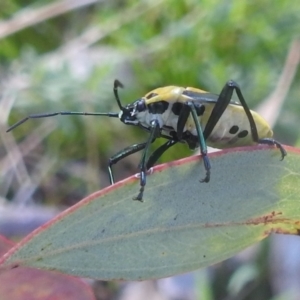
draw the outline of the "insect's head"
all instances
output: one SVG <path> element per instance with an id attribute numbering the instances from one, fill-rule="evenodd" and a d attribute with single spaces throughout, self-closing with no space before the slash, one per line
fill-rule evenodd
<path id="1" fill-rule="evenodd" d="M 120 109 L 119 118 L 122 122 L 126 124 L 137 125 L 139 124 L 139 120 L 138 117 L 139 115 L 147 110 L 147 107 L 144 98 L 141 98 L 132 103 L 125 106 L 122 106 L 118 93 L 118 88 L 123 86 L 121 82 L 117 80 L 115 80 L 114 85 L 114 92 L 118 105 Z"/>

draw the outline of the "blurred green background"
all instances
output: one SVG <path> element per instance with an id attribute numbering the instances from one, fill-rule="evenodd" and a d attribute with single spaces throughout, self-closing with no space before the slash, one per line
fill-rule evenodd
<path id="1" fill-rule="evenodd" d="M 1 173 L 0 192 L 4 202 L 27 204 L 57 205 L 61 207 L 72 205 L 90 193 L 109 185 L 106 169 L 108 158 L 126 146 L 147 140 L 147 133 L 137 128 L 126 126 L 117 120 L 104 117 L 60 116 L 47 119 L 30 120 L 9 134 L 4 133 L 8 126 L 30 114 L 57 111 L 95 111 L 100 112 L 119 111 L 112 92 L 114 78 L 118 78 L 126 87 L 119 92 L 124 104 L 130 103 L 157 87 L 167 85 L 191 86 L 219 93 L 227 80 L 232 79 L 238 82 L 250 107 L 255 108 L 270 96 L 275 89 L 283 104 L 272 114 L 276 139 L 290 145 L 299 144 L 300 88 L 299 81 L 300 75 L 297 58 L 291 57 L 296 71 L 286 71 L 292 76 L 286 97 L 281 96 L 278 86 L 293 41 L 297 41 L 300 31 L 300 4 L 296 1 L 266 1 L 174 0 L 124 0 L 38 1 L 2 0 L 0 4 L 0 39 L 1 131 Z M 271 283 L 266 270 L 269 243 L 265 242 L 250 266 L 256 270 L 250 277 L 255 283 L 254 288 L 240 298 L 238 293 L 243 290 L 244 286 L 233 296 L 227 291 L 230 277 L 239 267 L 224 263 L 207 282 L 204 288 L 211 288 L 210 292 L 200 299 L 275 299 L 276 293 L 270 287 Z M 135 154 L 116 164 L 113 169 L 117 180 L 136 173 L 140 154 Z M 192 154 L 186 145 L 178 145 L 166 153 L 159 162 L 165 162 Z M 271 111 L 277 106 L 270 102 L 264 112 Z M 163 141 L 157 141 L 152 147 L 157 148 Z"/>

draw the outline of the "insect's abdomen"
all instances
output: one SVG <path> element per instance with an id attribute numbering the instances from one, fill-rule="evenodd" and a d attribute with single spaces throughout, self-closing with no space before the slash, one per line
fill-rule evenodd
<path id="1" fill-rule="evenodd" d="M 195 106 L 203 132 L 217 100 L 218 96 L 198 89 L 190 88 L 183 88 L 172 86 L 167 87 L 160 88 L 153 91 L 146 95 L 148 112 L 144 114 L 140 114 L 140 121 L 145 127 L 149 127 L 150 122 L 153 118 L 157 119 L 162 126 L 162 133 L 167 136 L 176 135 L 177 126 L 180 113 L 183 106 L 186 101 L 193 101 Z M 209 146 L 220 149 L 251 145 L 257 144 L 253 140 L 251 132 L 249 120 L 243 107 L 238 104 L 229 104 L 212 131 L 206 141 Z M 183 139 L 190 145 L 188 146 L 192 149 L 199 147 L 199 143 L 196 130 L 195 123 L 191 115 L 190 115 L 184 128 L 184 133 L 190 133 L 183 135 Z M 273 133 L 267 122 L 255 112 L 251 111 L 256 125 L 259 139 L 272 137 Z"/>
<path id="2" fill-rule="evenodd" d="M 243 107 L 238 105 L 230 104 L 225 111 L 218 122 L 210 135 L 207 139 L 207 144 L 212 147 L 221 149 L 235 147 L 251 145 L 256 144 L 253 140 L 251 133 L 250 124 Z M 256 125 L 259 139 L 264 138 L 270 138 L 273 136 L 273 132 L 266 121 L 258 114 L 251 110 Z M 201 119 L 201 123 L 204 129 L 208 119 L 210 115 L 214 105 L 210 104 L 205 104 L 205 113 Z"/>

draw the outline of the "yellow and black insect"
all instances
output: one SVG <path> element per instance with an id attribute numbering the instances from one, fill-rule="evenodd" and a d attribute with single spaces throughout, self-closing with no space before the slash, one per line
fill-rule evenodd
<path id="1" fill-rule="evenodd" d="M 31 115 L 21 120 L 9 128 L 7 132 L 17 127 L 29 119 L 36 118 L 50 117 L 58 115 L 82 115 L 105 116 L 119 118 L 124 124 L 138 126 L 149 132 L 149 136 L 146 142 L 132 145 L 120 151 L 109 159 L 108 171 L 111 184 L 115 183 L 111 166 L 124 158 L 139 151 L 143 150 L 139 166 L 140 170 L 140 191 L 134 199 L 142 201 L 146 180 L 147 171 L 152 167 L 166 150 L 179 142 L 186 142 L 191 150 L 200 147 L 206 173 L 205 178 L 200 182 L 209 182 L 211 165 L 207 153 L 207 145 L 217 148 L 228 148 L 258 144 L 276 145 L 281 153 L 281 160 L 288 154 L 281 144 L 272 138 L 273 132 L 265 120 L 255 112 L 249 109 L 238 84 L 231 80 L 227 82 L 219 95 L 213 94 L 196 88 L 188 87 L 169 86 L 155 89 L 131 104 L 123 106 L 118 95 L 118 88 L 123 86 L 119 81 L 115 80 L 113 89 L 116 100 L 120 109 L 119 113 L 110 112 L 106 113 L 74 112 L 57 112 Z M 165 143 L 148 156 L 148 152 L 151 144 L 159 137 L 168 139 Z M 240 103 L 230 100 L 235 90 Z"/>

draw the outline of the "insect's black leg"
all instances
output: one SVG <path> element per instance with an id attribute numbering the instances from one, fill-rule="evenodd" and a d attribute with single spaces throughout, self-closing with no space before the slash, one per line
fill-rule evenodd
<path id="1" fill-rule="evenodd" d="M 152 153 L 148 160 L 146 165 L 146 169 L 148 170 L 152 167 L 154 166 L 154 165 L 157 161 L 163 154 L 167 150 L 178 142 L 177 140 L 170 140 L 168 141 L 162 145 Z"/>
<path id="2" fill-rule="evenodd" d="M 225 85 L 220 93 L 215 105 L 208 120 L 204 130 L 203 133 L 205 140 L 207 139 L 212 132 L 216 125 L 219 120 L 223 114 L 230 102 L 234 91 L 238 85 L 233 81 L 229 80 Z M 252 119 L 253 121 L 253 118 L 247 105 L 246 103 L 246 108 L 250 113 Z"/>
<path id="3" fill-rule="evenodd" d="M 177 137 L 179 141 L 183 138 L 182 137 L 183 131 L 189 116 L 191 111 L 190 106 L 183 104 L 185 105 L 183 105 L 178 118 L 177 127 Z"/>
<path id="4" fill-rule="evenodd" d="M 204 136 L 198 117 L 196 109 L 194 103 L 191 101 L 183 104 L 183 106 L 178 119 L 177 131 L 177 135 L 179 140 L 181 139 L 183 133 L 184 127 L 190 114 L 191 113 L 192 113 L 192 117 L 194 121 L 196 128 L 199 142 L 201 154 L 203 159 L 204 165 L 206 172 L 206 177 L 200 182 L 209 182 L 210 178 L 210 170 L 211 168 L 209 160 L 207 154 L 207 148 Z"/>
<path id="5" fill-rule="evenodd" d="M 244 98 L 240 88 L 238 84 L 233 81 L 230 81 L 226 84 L 230 84 L 230 88 L 235 90 L 239 99 L 240 102 L 243 107 L 249 121 L 251 132 L 252 137 L 253 141 L 258 143 L 261 144 L 275 145 L 280 150 L 281 154 L 281 160 L 285 159 L 284 158 L 287 154 L 285 150 L 281 144 L 275 140 L 271 138 L 267 138 L 259 139 L 259 138 L 256 125 L 250 110 Z"/>
<path id="6" fill-rule="evenodd" d="M 273 139 L 266 138 L 260 139 L 259 138 L 256 125 L 252 114 L 244 98 L 240 88 L 238 84 L 230 79 L 225 85 L 220 94 L 216 103 L 208 120 L 205 128 L 203 133 L 206 140 L 213 130 L 217 123 L 229 104 L 231 100 L 233 93 L 235 90 L 240 102 L 243 107 L 249 122 L 250 126 L 251 134 L 253 141 L 259 143 L 263 144 L 274 145 L 278 147 L 281 153 L 282 159 L 287 155 L 286 151 L 281 144 Z"/>
<path id="7" fill-rule="evenodd" d="M 271 138 L 262 138 L 264 139 L 259 139 L 258 142 L 260 144 L 275 145 L 278 149 L 279 147 L 279 149 L 281 153 L 281 159 L 282 161 L 287 154 L 286 150 L 284 148 L 280 143 L 275 140 Z"/>
<path id="8" fill-rule="evenodd" d="M 192 101 L 189 101 L 184 104 L 185 107 L 185 105 L 189 107 L 196 127 L 198 137 L 200 146 L 200 150 L 204 164 L 205 170 L 206 170 L 206 174 L 205 178 L 200 181 L 203 182 L 209 182 L 210 180 L 210 171 L 211 167 L 209 159 L 207 155 L 207 147 L 203 133 L 198 117 L 195 105 Z"/>
<path id="9" fill-rule="evenodd" d="M 142 143 L 138 144 L 135 144 L 128 147 L 120 151 L 110 158 L 108 164 L 108 172 L 111 185 L 112 184 L 114 183 L 114 178 L 112 170 L 112 165 L 116 164 L 119 161 L 124 158 L 141 150 L 145 148 L 146 144 L 147 143 Z"/>
<path id="10" fill-rule="evenodd" d="M 236 92 L 240 102 L 243 107 L 249 121 L 251 132 L 252 137 L 253 141 L 258 142 L 259 139 L 256 125 L 250 110 L 243 96 L 240 88 L 238 84 L 233 81 L 229 81 L 230 84 L 232 89 L 235 89 Z"/>
<path id="11" fill-rule="evenodd" d="M 146 186 L 146 174 L 147 168 L 146 163 L 146 159 L 149 148 L 153 140 L 160 136 L 160 129 L 159 124 L 157 120 L 154 120 L 150 122 L 150 135 L 146 143 L 139 166 L 140 166 L 140 190 L 137 196 L 132 199 L 134 200 L 138 200 L 142 202 L 143 195 L 145 184 Z"/>

